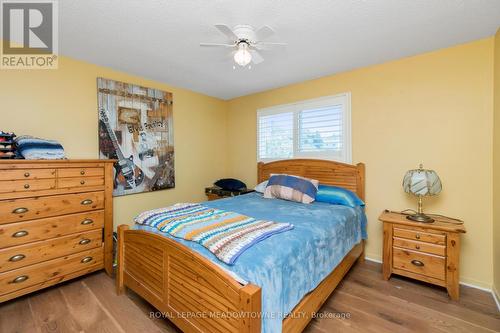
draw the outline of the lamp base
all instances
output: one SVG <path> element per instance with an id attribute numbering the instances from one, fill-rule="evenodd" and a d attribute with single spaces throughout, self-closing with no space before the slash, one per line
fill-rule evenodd
<path id="1" fill-rule="evenodd" d="M 408 215 L 405 217 L 409 220 L 411 220 L 416 222 L 427 223 L 433 223 L 435 220 L 428 216 L 422 213 L 416 213 L 418 214 Z"/>

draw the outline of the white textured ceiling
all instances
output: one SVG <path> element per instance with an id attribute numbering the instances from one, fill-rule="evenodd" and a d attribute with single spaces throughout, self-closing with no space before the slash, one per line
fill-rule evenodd
<path id="1" fill-rule="evenodd" d="M 60 54 L 72 57 L 221 98 L 227 99 L 310 79 L 454 45 L 493 35 L 500 24 L 500 0 L 244 0 L 60 0 Z M 249 24 L 258 27 L 269 24 L 277 33 L 269 40 L 289 43 L 287 48 L 262 52 L 266 61 L 249 69 L 234 70 L 226 49 L 200 48 L 199 42 L 224 42 L 224 37 L 212 26 L 217 23 L 224 23 L 228 25 Z"/>

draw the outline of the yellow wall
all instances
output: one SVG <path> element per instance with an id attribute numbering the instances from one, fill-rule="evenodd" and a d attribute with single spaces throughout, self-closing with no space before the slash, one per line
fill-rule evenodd
<path id="1" fill-rule="evenodd" d="M 366 162 L 366 190 L 367 212 L 369 218 L 367 256 L 381 260 L 382 229 L 377 217 L 383 209 L 415 208 L 416 200 L 404 193 L 401 186 L 402 178 L 406 170 L 417 167 L 419 163 L 438 172 L 443 182 L 443 192 L 437 197 L 425 201 L 424 210 L 459 217 L 465 220 L 467 231 L 462 244 L 461 281 L 489 288 L 492 284 L 492 200 L 493 84 L 493 37 L 467 44 L 301 83 L 231 100 L 228 116 L 229 154 L 229 174 L 253 185 L 256 181 L 256 110 L 259 108 L 345 92 L 352 92 L 352 126 L 353 162 Z"/>
<path id="2" fill-rule="evenodd" d="M 215 161 L 225 161 L 226 151 L 226 124 L 227 102 L 183 89 L 143 79 L 106 68 L 62 57 L 59 61 L 59 70 L 19 71 L 0 71 L 0 129 L 13 131 L 17 134 L 27 134 L 59 140 L 65 148 L 68 158 L 98 158 L 98 128 L 96 82 L 96 77 L 103 77 L 165 90 L 172 92 L 174 100 L 174 132 L 176 185 L 175 189 L 126 196 L 115 198 L 115 226 L 120 223 L 132 223 L 132 217 L 139 212 L 177 202 L 205 200 L 204 187 L 211 185 L 213 181 L 226 175 L 226 162 L 220 163 Z"/>
<path id="3" fill-rule="evenodd" d="M 499 300 L 500 298 L 500 28 L 495 35 L 494 64 L 494 148 L 494 186 L 493 191 L 494 195 L 493 200 L 494 203 L 493 208 L 494 219 L 493 226 L 493 242 L 494 247 L 493 251 L 494 269 L 494 290 L 496 293 Z"/>

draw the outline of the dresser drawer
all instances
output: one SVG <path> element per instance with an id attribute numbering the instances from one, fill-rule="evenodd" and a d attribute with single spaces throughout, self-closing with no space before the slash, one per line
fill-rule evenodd
<path id="1" fill-rule="evenodd" d="M 0 180 L 10 180 L 31 179 L 42 179 L 55 178 L 56 173 L 56 169 L 10 169 L 8 170 L 0 170 Z"/>
<path id="2" fill-rule="evenodd" d="M 97 192 L 93 192 L 52 196 L 0 201 L 0 224 L 27 220 L 79 212 L 82 212 L 104 208 L 104 192 L 101 191 Z"/>
<path id="3" fill-rule="evenodd" d="M 0 272 L 4 272 L 10 270 L 41 262 L 90 249 L 101 247 L 102 243 L 102 228 L 88 232 L 75 234 L 46 240 L 8 248 L 0 250 Z"/>
<path id="4" fill-rule="evenodd" d="M 35 191 L 40 190 L 48 190 L 56 188 L 56 182 L 55 177 L 51 179 L 37 179 L 15 180 L 8 180 L 0 181 L 0 193 L 15 192 Z"/>
<path id="5" fill-rule="evenodd" d="M 401 238 L 394 237 L 393 241 L 393 245 L 397 247 L 424 252 L 432 254 L 440 255 L 445 257 L 446 249 L 444 245 L 439 245 L 428 243 Z"/>
<path id="6" fill-rule="evenodd" d="M 88 168 L 64 168 L 58 169 L 57 173 L 59 178 L 78 177 L 92 177 L 96 176 L 103 177 L 104 175 L 104 168 L 98 167 L 92 167 Z"/>
<path id="7" fill-rule="evenodd" d="M 393 235 L 396 237 L 409 239 L 416 240 L 429 243 L 441 245 L 445 245 L 446 239 L 446 235 L 444 234 L 424 232 L 417 230 L 410 229 L 406 229 L 394 227 L 393 231 Z"/>
<path id="8" fill-rule="evenodd" d="M 0 225 L 0 248 L 5 248 L 10 246 L 14 246 L 31 242 L 38 241 L 75 233 L 84 232 L 94 229 L 103 228 L 104 224 L 104 210 L 82 213 L 22 222 L 6 224 Z"/>
<path id="9" fill-rule="evenodd" d="M 82 188 L 94 186 L 99 186 L 104 185 L 104 178 L 102 177 L 80 177 L 76 178 L 59 178 L 58 181 L 58 188 Z"/>
<path id="10" fill-rule="evenodd" d="M 0 295 L 6 294 L 56 278 L 62 278 L 67 274 L 87 269 L 92 266 L 102 265 L 103 261 L 103 250 L 100 248 L 85 251 L 40 263 L 3 273 L 0 273 Z"/>
<path id="11" fill-rule="evenodd" d="M 445 280 L 445 271 L 446 261 L 444 257 L 413 251 L 393 247 L 393 267 L 441 280 Z"/>

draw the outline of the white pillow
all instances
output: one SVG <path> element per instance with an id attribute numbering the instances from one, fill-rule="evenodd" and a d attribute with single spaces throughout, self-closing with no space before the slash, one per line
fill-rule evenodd
<path id="1" fill-rule="evenodd" d="M 266 181 L 260 183 L 256 186 L 255 186 L 254 190 L 257 192 L 261 193 L 265 193 L 264 192 L 266 188 L 268 183 L 267 179 Z"/>

